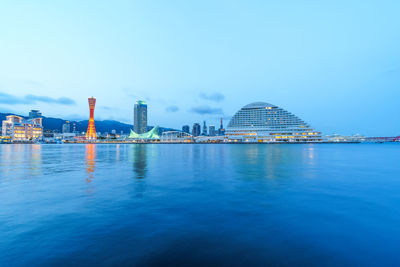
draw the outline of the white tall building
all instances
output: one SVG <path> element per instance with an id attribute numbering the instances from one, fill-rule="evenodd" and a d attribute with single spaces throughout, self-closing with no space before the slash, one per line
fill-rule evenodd
<path id="1" fill-rule="evenodd" d="M 321 142 L 322 140 L 321 133 L 314 130 L 302 120 L 293 114 L 277 106 L 262 102 L 256 102 L 247 105 L 240 109 L 232 118 L 227 127 L 225 134 L 229 142 L 306 142 Z"/>
<path id="2" fill-rule="evenodd" d="M 137 102 L 134 106 L 134 132 L 138 134 L 142 134 L 147 132 L 147 104 L 143 101 L 137 101 Z"/>
<path id="3" fill-rule="evenodd" d="M 23 141 L 34 140 L 38 140 L 42 139 L 43 135 L 42 118 L 37 118 L 25 120 L 25 119 L 19 116 L 13 115 L 9 115 L 2 123 L 2 136 L 8 136 L 12 138 L 12 140 Z"/>
<path id="4" fill-rule="evenodd" d="M 62 127 L 62 133 L 71 133 L 71 125 L 69 121 L 65 121 L 67 122 L 63 124 Z"/>

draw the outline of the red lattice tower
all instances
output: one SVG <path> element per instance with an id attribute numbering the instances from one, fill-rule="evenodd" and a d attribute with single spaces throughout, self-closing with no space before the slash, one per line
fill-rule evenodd
<path id="1" fill-rule="evenodd" d="M 94 112 L 96 100 L 94 97 L 90 97 L 92 98 L 88 98 L 90 112 L 90 116 L 89 120 L 88 127 L 86 134 L 86 140 L 96 140 L 97 138 L 95 127 L 94 118 Z"/>

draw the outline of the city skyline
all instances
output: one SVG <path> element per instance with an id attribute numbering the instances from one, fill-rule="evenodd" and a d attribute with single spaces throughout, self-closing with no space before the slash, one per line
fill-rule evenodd
<path id="1" fill-rule="evenodd" d="M 399 37 L 397 33 L 400 23 L 396 10 L 400 4 L 394 1 L 360 2 L 338 1 L 328 6 L 310 2 L 270 3 L 221 2 L 183 3 L 176 5 L 158 2 L 159 9 L 154 9 L 154 3 L 123 2 L 111 3 L 96 1 L 77 4 L 72 1 L 68 3 L 23 3 L 17 6 L 10 2 L 3 4 L 0 16 L 0 30 L 2 37 L 0 76 L 0 112 L 20 113 L 37 108 L 47 116 L 75 120 L 87 120 L 87 97 L 95 94 L 98 101 L 95 120 L 112 119 L 131 124 L 133 104 L 141 98 L 149 104 L 148 124 L 180 129 L 182 125 L 206 122 L 217 126 L 221 116 L 227 123 L 237 110 L 247 103 L 258 101 L 274 103 L 298 115 L 324 134 L 362 134 L 372 136 L 396 136 L 400 131 L 397 100 L 400 96 Z"/>
<path id="2" fill-rule="evenodd" d="M 0 266 L 288 266 L 400 266 L 398 254 L 400 213 L 399 198 L 400 98 L 400 0 L 337 0 L 333 1 L 299 0 L 268 1 L 262 0 L 143 1 L 135 0 L 35 0 L 1 1 L 0 16 L 0 218 Z"/>

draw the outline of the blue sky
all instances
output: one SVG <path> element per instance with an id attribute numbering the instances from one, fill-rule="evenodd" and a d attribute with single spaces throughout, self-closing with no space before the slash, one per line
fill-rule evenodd
<path id="1" fill-rule="evenodd" d="M 218 125 L 218 117 L 225 117 L 225 124 L 237 110 L 250 102 L 265 101 L 287 109 L 324 133 L 360 134 L 385 136 L 400 134 L 400 15 L 400 1 L 149 1 L 15 1 L 2 1 L 0 12 L 0 111 L 27 114 L 30 109 L 40 109 L 44 115 L 72 119 L 85 119 L 88 115 L 87 97 L 97 97 L 95 119 L 115 119 L 132 124 L 133 104 L 140 98 L 148 103 L 149 123 L 169 127 L 179 128 L 183 125 L 206 120 L 208 124 Z"/>

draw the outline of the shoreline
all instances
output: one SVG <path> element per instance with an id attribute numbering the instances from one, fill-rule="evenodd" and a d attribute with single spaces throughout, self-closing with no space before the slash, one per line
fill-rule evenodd
<path id="1" fill-rule="evenodd" d="M 44 143 L 24 142 L 0 143 L 0 145 L 9 144 L 13 145 L 24 144 L 47 145 L 65 145 L 72 144 L 70 145 L 81 144 L 97 144 L 101 145 L 112 144 L 152 144 L 163 145 L 165 144 L 169 145 L 180 144 L 191 145 L 195 144 L 204 145 L 213 145 L 211 144 L 220 145 L 236 145 L 240 144 L 255 145 L 253 144 L 262 145 L 285 145 L 308 144 L 358 144 L 362 143 L 377 144 L 381 144 L 377 142 L 361 142 L 353 141 L 351 142 L 278 142 L 221 142 L 197 142 L 199 143 L 193 142 L 75 142 L 53 143 Z M 394 142 L 383 142 L 386 143 L 396 143 Z"/>

